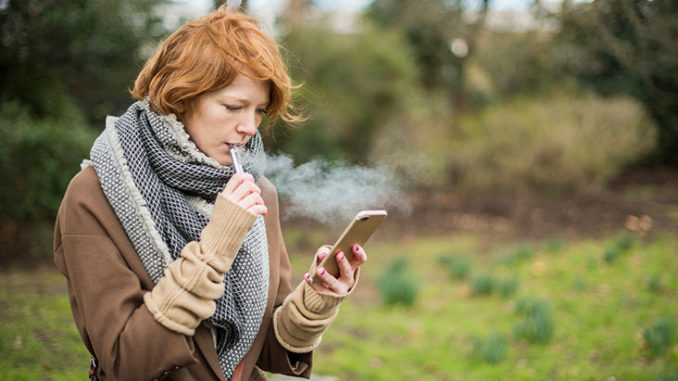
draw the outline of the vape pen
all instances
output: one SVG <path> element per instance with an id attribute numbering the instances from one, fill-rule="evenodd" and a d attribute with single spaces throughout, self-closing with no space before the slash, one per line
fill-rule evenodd
<path id="1" fill-rule="evenodd" d="M 234 168 L 235 173 L 239 173 L 244 171 L 239 157 L 240 146 L 233 144 L 229 144 L 230 148 L 230 154 L 232 159 L 232 163 Z"/>

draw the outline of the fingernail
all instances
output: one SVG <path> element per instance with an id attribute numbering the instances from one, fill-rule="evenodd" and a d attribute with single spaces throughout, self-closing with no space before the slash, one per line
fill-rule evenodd
<path id="1" fill-rule="evenodd" d="M 354 251 L 356 251 L 356 252 L 360 250 L 360 246 L 359 245 L 355 245 L 354 247 Z"/>
<path id="2" fill-rule="evenodd" d="M 326 272 L 327 271 L 323 268 L 321 268 L 320 273 L 320 275 L 324 275 Z"/>
<path id="3" fill-rule="evenodd" d="M 342 260 L 344 259 L 344 255 L 343 252 L 340 252 L 337 257 L 338 260 Z"/>
<path id="4" fill-rule="evenodd" d="M 307 273 L 304 276 L 305 279 L 310 282 L 311 280 L 311 274 Z"/>

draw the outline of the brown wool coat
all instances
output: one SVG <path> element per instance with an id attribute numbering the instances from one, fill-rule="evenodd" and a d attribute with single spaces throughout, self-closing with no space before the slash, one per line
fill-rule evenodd
<path id="1" fill-rule="evenodd" d="M 186 336 L 169 330 L 155 320 L 145 305 L 143 295 L 154 287 L 133 246 L 101 189 L 98 177 L 92 167 L 87 167 L 74 177 L 66 192 L 56 220 L 54 251 L 56 265 L 66 278 L 74 320 L 84 343 L 90 353 L 98 358 L 100 369 L 99 380 L 149 380 L 157 378 L 167 380 L 223 380 L 210 330 L 202 323 L 193 336 Z M 290 283 L 290 266 L 280 227 L 277 194 L 272 184 L 263 177 L 258 183 L 268 210 L 265 220 L 269 252 L 270 275 L 268 299 L 261 327 L 250 350 L 244 359 L 242 380 L 266 379 L 262 370 L 309 378 L 311 373 L 312 353 L 294 354 L 284 349 L 276 339 L 272 323 L 273 312 L 292 290 Z"/>

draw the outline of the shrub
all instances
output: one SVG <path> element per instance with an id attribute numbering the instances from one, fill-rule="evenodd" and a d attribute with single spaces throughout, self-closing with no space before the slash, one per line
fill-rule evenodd
<path id="1" fill-rule="evenodd" d="M 630 249 L 634 244 L 634 238 L 630 236 L 626 235 L 621 235 L 616 238 L 614 244 L 614 248 L 615 248 L 621 252 L 624 252 Z"/>
<path id="2" fill-rule="evenodd" d="M 661 292 L 663 286 L 662 285 L 661 277 L 658 275 L 653 275 L 647 279 L 647 287 L 648 291 L 655 293 L 657 293 Z"/>
<path id="3" fill-rule="evenodd" d="M 378 280 L 378 287 L 384 302 L 389 305 L 400 304 L 409 306 L 414 304 L 418 295 L 419 287 L 417 281 L 407 273 L 408 261 L 402 258 L 393 261 L 385 267 Z"/>
<path id="4" fill-rule="evenodd" d="M 469 258 L 465 257 L 447 257 L 443 264 L 447 267 L 448 274 L 451 279 L 463 279 L 467 278 L 470 273 L 471 267 L 471 262 Z"/>
<path id="5" fill-rule="evenodd" d="M 487 296 L 492 294 L 496 286 L 494 277 L 490 274 L 483 274 L 476 276 L 472 279 L 471 286 L 473 295 Z"/>
<path id="6" fill-rule="evenodd" d="M 0 187 L 0 196 L 3 206 L 0 210 L 0 249 L 0 262 L 10 263 L 22 260 L 30 260 L 51 258 L 51 248 L 53 244 L 53 236 L 52 232 L 55 216 L 66 188 L 72 176 L 80 170 L 79 164 L 87 155 L 96 132 L 88 130 L 79 110 L 64 96 L 60 101 L 53 99 L 60 104 L 62 115 L 57 118 L 51 117 L 39 118 L 29 115 L 26 108 L 15 102 L 0 104 L 0 176 L 4 184 Z"/>
<path id="7" fill-rule="evenodd" d="M 451 184 L 459 191 L 468 194 L 499 189 L 506 194 L 532 190 L 550 192 L 560 192 L 593 191 L 601 188 L 625 166 L 641 157 L 653 148 L 655 129 L 639 104 L 628 98 L 605 98 L 586 93 L 560 92 L 533 98 L 524 98 L 491 106 L 476 114 L 467 116 L 461 120 L 457 138 L 449 143 L 447 158 Z"/>
<path id="8" fill-rule="evenodd" d="M 505 358 L 507 351 L 507 341 L 504 335 L 498 332 L 492 332 L 486 339 L 474 338 L 474 347 L 473 352 L 475 356 L 489 363 L 494 364 L 501 362 Z"/>
<path id="9" fill-rule="evenodd" d="M 549 305 L 545 301 L 538 299 L 521 299 L 516 305 L 516 312 L 523 316 L 523 320 L 517 323 L 514 327 L 514 334 L 517 338 L 526 340 L 531 343 L 546 343 L 552 339 L 555 329 L 555 325 Z"/>
<path id="10" fill-rule="evenodd" d="M 79 163 L 86 157 L 95 135 L 93 131 L 88 131 L 79 111 L 73 106 L 65 108 L 63 117 L 38 119 L 29 115 L 21 105 L 14 103 L 0 104 L 0 175 L 4 183 L 0 190 L 0 198 L 5 206 L 0 209 L 0 223 L 10 221 L 23 223 L 37 221 L 53 221 L 65 190 L 72 176 L 80 170 Z"/>
<path id="11" fill-rule="evenodd" d="M 619 257 L 620 255 L 620 251 L 618 248 L 614 247 L 609 249 L 608 249 L 604 252 L 603 257 L 606 263 L 611 264 L 615 262 Z"/>
<path id="12" fill-rule="evenodd" d="M 675 343 L 676 322 L 674 318 L 670 317 L 666 317 L 643 331 L 643 338 L 648 350 L 649 357 L 655 357 L 661 355 Z"/>
<path id="13" fill-rule="evenodd" d="M 499 295 L 503 297 L 509 297 L 515 294 L 518 288 L 519 284 L 517 278 L 513 277 L 512 278 L 500 280 L 495 281 L 495 287 Z"/>

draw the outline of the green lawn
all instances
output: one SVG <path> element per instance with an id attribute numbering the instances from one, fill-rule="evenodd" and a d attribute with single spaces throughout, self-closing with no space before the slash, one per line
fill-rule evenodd
<path id="1" fill-rule="evenodd" d="M 424 237 L 395 240 L 376 239 L 368 245 L 369 260 L 362 270 L 360 284 L 354 295 L 342 305 L 340 315 L 327 333 L 316 356 L 315 373 L 335 376 L 344 380 L 611 380 L 678 380 L 678 327 L 674 324 L 668 347 L 651 354 L 652 347 L 644 338 L 645 330 L 663 320 L 678 323 L 678 237 L 667 235 L 651 238 L 634 237 L 631 242 L 613 235 L 607 239 L 570 241 L 557 239 L 540 242 L 489 245 L 479 236 L 453 235 L 448 237 Z M 15 271 L 0 273 L 0 380 L 86 379 L 88 357 L 73 325 L 63 280 L 54 269 L 33 272 Z M 397 258 L 407 258 L 407 273 L 419 284 L 418 297 L 412 306 L 384 305 L 377 287 L 380 274 L 389 263 Z M 516 326 L 526 320 L 515 308 L 529 301 L 543 301 L 551 312 L 553 333 L 540 344 L 516 337 Z M 493 280 L 512 280 L 518 289 L 478 296 L 474 290 L 473 283 L 481 273 Z M 466 258 L 471 272 L 464 278 L 452 277 L 448 268 L 451 258 Z M 300 279 L 311 256 L 291 254 L 296 279 Z M 296 232 L 289 231 L 285 234 L 294 241 Z M 497 341 L 487 341 L 491 334 Z"/>

